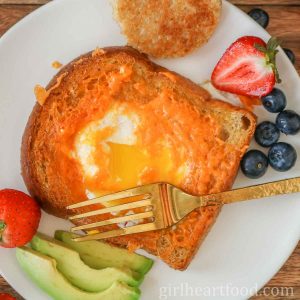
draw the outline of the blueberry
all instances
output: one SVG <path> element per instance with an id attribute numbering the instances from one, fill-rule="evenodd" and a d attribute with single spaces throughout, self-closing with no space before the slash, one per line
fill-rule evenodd
<path id="1" fill-rule="evenodd" d="M 260 25 L 264 28 L 266 28 L 268 26 L 269 22 L 269 16 L 267 12 L 261 9 L 257 8 L 255 8 L 248 12 L 248 15 L 253 19 Z"/>
<path id="2" fill-rule="evenodd" d="M 295 149 L 289 144 L 281 142 L 275 144 L 270 148 L 268 156 L 270 165 L 276 170 L 279 171 L 283 172 L 288 170 L 292 168 L 295 164 L 297 159 L 297 153 Z"/>
<path id="3" fill-rule="evenodd" d="M 257 127 L 255 133 L 255 139 L 258 144 L 263 147 L 269 147 L 278 141 L 280 136 L 280 132 L 279 130 L 274 123 L 267 121 L 260 123 Z"/>
<path id="4" fill-rule="evenodd" d="M 293 135 L 297 134 L 300 130 L 300 117 L 295 111 L 289 110 L 285 110 L 278 114 L 278 115 L 276 119 L 276 125 L 279 130 L 283 133 L 289 135 Z"/>
<path id="5" fill-rule="evenodd" d="M 292 50 L 285 48 L 283 48 L 283 49 L 285 53 L 288 57 L 292 63 L 293 64 L 295 64 L 296 59 L 295 55 Z"/>
<path id="6" fill-rule="evenodd" d="M 258 178 L 264 175 L 266 172 L 268 165 L 268 160 L 265 154 L 262 152 L 258 150 L 249 150 L 244 156 L 241 162 L 241 169 L 242 171 L 247 177 L 252 178 Z"/>
<path id="7" fill-rule="evenodd" d="M 262 98 L 262 103 L 266 110 L 267 110 L 272 113 L 276 113 L 280 112 L 284 110 L 286 106 L 286 97 L 284 93 L 279 89 L 278 88 L 274 88 L 269 94 L 263 97 Z"/>

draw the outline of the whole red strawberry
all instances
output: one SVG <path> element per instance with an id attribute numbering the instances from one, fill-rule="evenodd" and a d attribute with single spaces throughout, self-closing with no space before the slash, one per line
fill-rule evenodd
<path id="1" fill-rule="evenodd" d="M 261 97 L 269 94 L 272 90 L 276 82 L 280 82 L 279 76 L 276 66 L 276 55 L 279 51 L 276 49 L 279 45 L 277 38 L 271 38 L 267 45 L 261 38 L 250 36 L 246 36 L 240 38 L 229 47 L 216 66 L 212 74 L 212 83 L 217 89 L 228 92 L 241 95 Z"/>
<path id="2" fill-rule="evenodd" d="M 10 189 L 5 189 L 0 191 L 0 247 L 11 248 L 22 246 L 28 243 L 36 232 L 40 221 L 41 215 L 41 211 L 36 201 L 24 193 L 22 192 Z"/>
<path id="3" fill-rule="evenodd" d="M 16 300 L 16 298 L 8 294 L 4 293 L 0 293 L 0 300 Z"/>

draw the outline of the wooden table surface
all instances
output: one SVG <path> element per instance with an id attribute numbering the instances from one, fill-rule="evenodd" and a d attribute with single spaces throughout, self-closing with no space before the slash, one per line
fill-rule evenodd
<path id="1" fill-rule="evenodd" d="M 258 7 L 262 8 L 268 12 L 270 17 L 270 23 L 267 30 L 274 36 L 279 37 L 283 42 L 283 47 L 291 49 L 296 55 L 296 68 L 300 74 L 300 0 L 230 0 L 242 9 L 247 12 L 253 8 Z M 260 295 L 253 297 L 253 300 L 271 299 L 294 300 L 300 300 L 300 242 L 294 252 L 286 263 L 274 278 L 267 284 L 265 288 L 260 291 Z M 9 28 L 26 15 L 48 1 L 46 0 L 0 0 L 0 36 L 6 32 Z M 7 292 L 12 294 L 18 299 L 22 299 L 0 276 L 0 292 Z M 286 288 L 292 288 L 292 290 Z"/>

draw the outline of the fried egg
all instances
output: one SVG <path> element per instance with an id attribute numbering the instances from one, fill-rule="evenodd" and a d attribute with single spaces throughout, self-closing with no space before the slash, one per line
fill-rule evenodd
<path id="1" fill-rule="evenodd" d="M 128 105 L 124 103 L 119 103 L 112 106 L 101 119 L 89 123 L 77 134 L 74 147 L 73 156 L 81 165 L 86 191 L 87 198 L 92 199 L 99 196 L 143 184 L 151 182 L 164 181 L 178 184 L 181 180 L 188 168 L 183 160 L 178 167 L 178 159 L 175 159 L 175 153 L 171 146 L 168 135 L 158 137 L 149 143 L 145 143 L 142 138 L 141 133 L 145 124 L 145 117 L 139 115 L 137 111 L 130 109 Z"/>
<path id="2" fill-rule="evenodd" d="M 219 138 L 221 134 L 220 127 L 212 117 L 201 113 L 192 105 L 186 102 L 177 101 L 173 100 L 173 92 L 166 89 L 150 101 L 143 104 L 138 104 L 128 101 L 112 101 L 96 119 L 92 119 L 87 122 L 83 122 L 81 127 L 76 132 L 73 146 L 70 147 L 70 154 L 79 166 L 86 197 L 90 199 L 141 185 L 158 182 L 166 182 L 182 188 L 194 186 L 194 194 L 204 193 L 195 182 L 201 181 L 208 184 L 201 187 L 207 189 L 214 182 L 207 170 L 208 168 L 217 169 L 219 161 L 211 158 L 217 155 L 226 155 L 223 150 L 223 141 Z M 122 211 L 113 215 L 127 215 L 129 211 Z M 125 227 L 132 224 L 122 224 L 118 227 Z M 113 203 L 105 203 L 104 206 L 109 206 Z M 125 202 L 116 201 L 114 205 Z M 205 164 L 208 159 L 209 165 Z"/>

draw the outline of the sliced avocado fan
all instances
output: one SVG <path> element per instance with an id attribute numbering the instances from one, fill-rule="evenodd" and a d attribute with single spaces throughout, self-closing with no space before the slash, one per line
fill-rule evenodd
<path id="1" fill-rule="evenodd" d="M 140 279 L 135 279 L 133 273 L 130 269 L 121 269 L 113 267 L 107 267 L 103 269 L 97 270 L 90 267 L 83 262 L 77 252 L 69 248 L 63 243 L 38 233 L 31 241 L 31 247 L 35 250 L 56 260 L 58 271 L 62 273 L 72 284 L 83 290 L 90 292 L 99 292 L 107 289 L 116 281 L 120 281 L 135 287 L 139 286 L 142 280 Z"/>
<path id="2" fill-rule="evenodd" d="M 22 247 L 16 249 L 16 256 L 19 263 L 22 268 L 35 283 L 55 300 L 65 300 L 69 299 L 76 300 L 139 300 L 140 291 L 137 288 L 131 287 L 124 283 L 116 281 L 109 288 L 104 291 L 95 293 L 85 292 L 74 286 L 58 271 L 56 261 L 52 258 L 26 247 Z"/>

